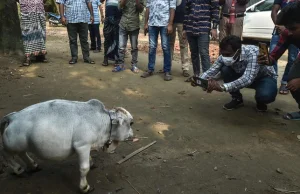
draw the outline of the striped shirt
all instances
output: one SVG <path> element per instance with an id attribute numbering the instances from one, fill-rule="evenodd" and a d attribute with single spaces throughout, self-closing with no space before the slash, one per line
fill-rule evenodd
<path id="1" fill-rule="evenodd" d="M 185 16 L 184 20 L 183 27 L 187 34 L 194 35 L 206 34 L 210 32 L 211 28 L 211 24 L 212 22 L 218 24 L 219 24 L 219 1 L 217 0 L 186 0 L 186 7 Z"/>
<path id="2" fill-rule="evenodd" d="M 88 23 L 90 20 L 90 15 L 87 4 L 88 2 L 89 4 L 90 0 L 56 0 L 56 3 L 61 4 L 63 4 L 65 7 L 65 16 L 68 23 Z"/>
<path id="3" fill-rule="evenodd" d="M 119 9 L 119 1 L 117 0 L 106 0 L 105 6 L 106 4 L 105 11 L 105 15 L 106 17 L 110 17 L 112 16 L 118 18 L 116 19 L 120 19 L 121 17 L 121 13 Z"/>
<path id="4" fill-rule="evenodd" d="M 99 7 L 101 4 L 100 0 L 91 0 L 92 2 L 93 11 L 94 15 L 94 24 L 100 24 L 99 8 Z M 88 24 L 91 24 L 90 20 Z"/>
<path id="5" fill-rule="evenodd" d="M 243 45 L 241 50 L 242 50 L 239 61 L 233 64 L 231 67 L 236 73 L 244 73 L 241 77 L 234 81 L 233 82 L 225 83 L 224 86 L 227 92 L 237 91 L 237 90 L 250 86 L 255 80 L 260 79 L 263 77 L 265 77 L 269 76 L 274 78 L 275 80 L 277 77 L 273 66 L 262 66 L 257 63 L 257 58 L 259 51 L 258 46 L 248 45 L 247 46 Z M 219 57 L 212 67 L 200 76 L 203 79 L 207 79 L 215 76 L 219 73 L 221 69 L 224 64 L 221 57 Z"/>
<path id="6" fill-rule="evenodd" d="M 20 7 L 20 11 L 23 13 L 34 13 L 32 12 L 39 13 L 45 13 L 44 7 L 44 3 L 43 0 L 19 0 Z"/>

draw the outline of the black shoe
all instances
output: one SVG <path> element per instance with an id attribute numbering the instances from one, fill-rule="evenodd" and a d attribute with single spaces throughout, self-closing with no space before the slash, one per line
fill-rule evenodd
<path id="1" fill-rule="evenodd" d="M 268 109 L 267 105 L 262 103 L 257 103 L 256 106 L 256 110 L 259 112 L 266 112 Z"/>
<path id="2" fill-rule="evenodd" d="M 77 59 L 72 58 L 69 62 L 69 64 L 73 65 L 77 63 Z"/>
<path id="3" fill-rule="evenodd" d="M 85 60 L 84 58 L 84 63 L 95 64 L 95 63 L 92 59 L 88 58 L 86 58 Z"/>
<path id="4" fill-rule="evenodd" d="M 232 101 L 224 105 L 223 108 L 226 110 L 231 110 L 235 109 L 244 105 L 243 103 L 243 99 L 241 98 L 233 98 Z"/>
<path id="5" fill-rule="evenodd" d="M 167 81 L 171 81 L 172 79 L 172 74 L 171 76 L 170 72 L 166 72 L 164 75 L 164 80 Z"/>

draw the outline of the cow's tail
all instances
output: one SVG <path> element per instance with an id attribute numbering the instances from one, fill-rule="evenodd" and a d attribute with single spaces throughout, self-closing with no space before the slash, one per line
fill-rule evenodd
<path id="1" fill-rule="evenodd" d="M 14 112 L 12 113 L 11 113 L 3 117 L 0 122 L 0 135 L 2 136 L 5 130 L 9 124 L 11 120 L 11 116 L 16 113 Z"/>

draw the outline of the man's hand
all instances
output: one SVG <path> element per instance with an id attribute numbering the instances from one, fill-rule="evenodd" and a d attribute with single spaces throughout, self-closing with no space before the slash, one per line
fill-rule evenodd
<path id="1" fill-rule="evenodd" d="M 146 36 L 148 32 L 149 28 L 148 23 L 145 23 L 144 28 L 144 35 Z"/>
<path id="2" fill-rule="evenodd" d="M 292 79 L 292 80 L 288 82 L 287 87 L 289 90 L 294 91 L 298 90 L 300 87 L 300 78 L 294 78 L 296 79 Z"/>
<path id="3" fill-rule="evenodd" d="M 283 26 L 276 26 L 277 31 L 281 34 L 286 28 Z"/>
<path id="4" fill-rule="evenodd" d="M 269 63 L 268 56 L 264 55 L 263 55 L 258 55 L 257 59 L 257 63 L 260 65 L 264 65 L 271 66 L 270 62 L 271 63 L 270 61 Z"/>
<path id="5" fill-rule="evenodd" d="M 217 81 L 213 79 L 209 79 L 208 81 L 208 85 L 207 92 L 210 93 L 215 90 L 215 91 L 222 92 L 223 92 L 223 90 L 220 85 Z"/>
<path id="6" fill-rule="evenodd" d="M 66 17 L 64 16 L 62 16 L 61 19 L 61 21 L 63 25 L 67 25 Z"/>
<path id="7" fill-rule="evenodd" d="M 185 29 L 182 33 L 182 37 L 185 41 L 187 39 L 187 35 Z"/>
<path id="8" fill-rule="evenodd" d="M 211 35 L 213 40 L 217 40 L 217 29 L 212 29 L 211 31 Z"/>
<path id="9" fill-rule="evenodd" d="M 101 23 L 103 24 L 105 20 L 105 17 L 103 16 L 101 16 Z"/>
<path id="10" fill-rule="evenodd" d="M 168 24 L 167 29 L 167 34 L 170 35 L 173 33 L 173 25 L 172 24 Z"/>
<path id="11" fill-rule="evenodd" d="M 92 25 L 94 22 L 94 17 L 92 16 L 90 16 L 90 21 Z"/>

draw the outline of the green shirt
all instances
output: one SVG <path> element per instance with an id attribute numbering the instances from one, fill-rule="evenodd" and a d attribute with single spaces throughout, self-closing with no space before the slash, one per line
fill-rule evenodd
<path id="1" fill-rule="evenodd" d="M 123 9 L 121 9 L 122 11 L 122 16 L 119 26 L 127 31 L 131 31 L 138 30 L 140 27 L 140 21 L 139 14 L 142 12 L 139 12 L 136 8 L 136 0 L 127 0 L 125 5 Z M 144 6 L 145 6 L 144 0 L 139 0 L 143 7 Z"/>

